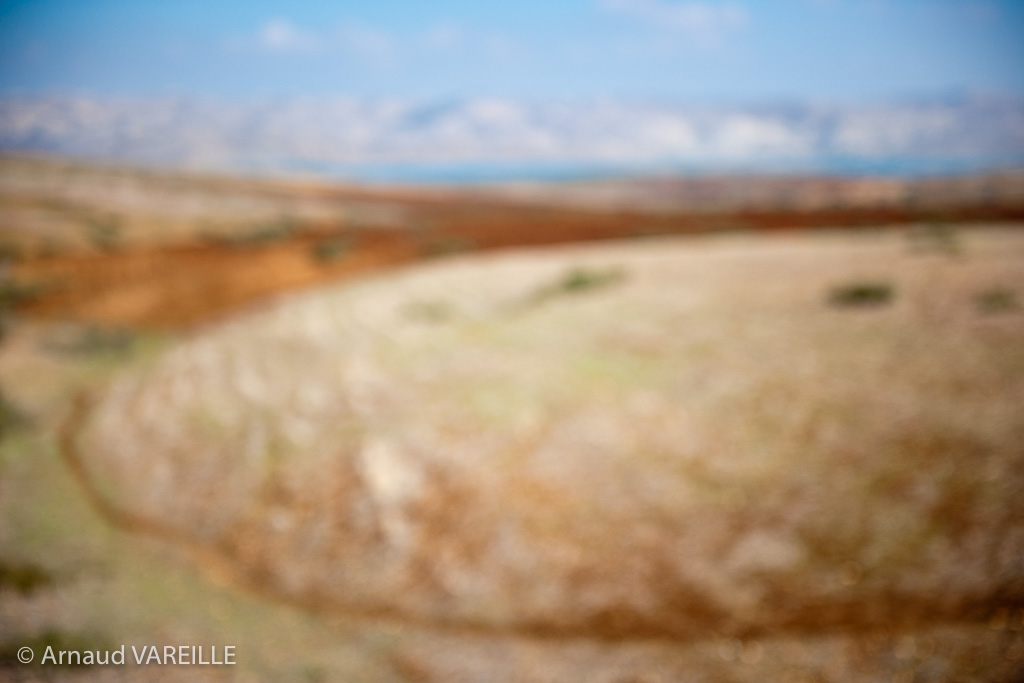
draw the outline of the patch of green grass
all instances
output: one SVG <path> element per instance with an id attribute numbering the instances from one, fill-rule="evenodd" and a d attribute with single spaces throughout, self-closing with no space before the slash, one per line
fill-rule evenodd
<path id="1" fill-rule="evenodd" d="M 844 307 L 870 307 L 886 305 L 894 298 L 894 288 L 890 284 L 882 282 L 856 282 L 835 287 L 829 292 L 828 303 L 835 306 Z"/>

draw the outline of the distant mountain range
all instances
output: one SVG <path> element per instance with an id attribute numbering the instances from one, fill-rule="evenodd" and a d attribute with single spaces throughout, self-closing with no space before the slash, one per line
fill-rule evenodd
<path id="1" fill-rule="evenodd" d="M 349 98 L 284 98 L 239 102 L 173 97 L 129 98 L 61 95 L 0 95 L 0 150 L 39 151 L 72 156 L 208 169 L 280 172 L 308 171 L 366 179 L 469 179 L 607 173 L 737 170 L 921 172 L 1024 165 L 1024 96 L 979 95 L 860 104 L 799 103 L 750 105 L 693 105 L 613 100 L 530 102 L 490 98 L 447 101 L 368 100 Z"/>

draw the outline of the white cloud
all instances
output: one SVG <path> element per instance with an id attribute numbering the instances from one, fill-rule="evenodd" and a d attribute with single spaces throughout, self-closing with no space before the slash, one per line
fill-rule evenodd
<path id="1" fill-rule="evenodd" d="M 260 46 L 269 51 L 284 53 L 291 52 L 309 52 L 316 51 L 320 45 L 320 40 L 314 33 L 306 31 L 297 27 L 289 21 L 282 19 L 272 19 L 265 23 L 261 28 L 258 35 L 258 39 Z"/>
<path id="2" fill-rule="evenodd" d="M 451 22 L 442 22 L 431 26 L 423 33 L 421 41 L 424 47 L 428 50 L 442 51 L 454 48 L 464 41 L 465 37 L 465 30 L 460 26 Z"/>
<path id="3" fill-rule="evenodd" d="M 691 2 L 672 2 L 665 0 L 601 0 L 601 7 L 608 11 L 630 16 L 645 23 L 675 32 L 698 44 L 708 45 L 719 42 L 726 34 L 748 26 L 749 16 L 745 8 L 735 3 Z"/>
<path id="4" fill-rule="evenodd" d="M 341 48 L 360 57 L 378 64 L 385 64 L 393 62 L 398 55 L 399 49 L 398 41 L 390 34 L 368 25 L 360 23 L 350 22 L 342 25 L 337 32 Z"/>
<path id="5" fill-rule="evenodd" d="M 347 20 L 337 25 L 316 30 L 308 30 L 282 18 L 267 20 L 254 34 L 241 39 L 230 39 L 224 42 L 227 49 L 237 52 L 256 50 L 283 55 L 303 54 L 324 56 L 333 54 L 359 60 L 370 66 L 390 69 L 413 60 L 443 54 L 472 53 L 493 58 L 511 58 L 522 52 L 521 46 L 502 34 L 484 31 L 475 31 L 454 22 L 442 21 L 428 25 L 405 36 L 374 25 L 355 20 Z"/>

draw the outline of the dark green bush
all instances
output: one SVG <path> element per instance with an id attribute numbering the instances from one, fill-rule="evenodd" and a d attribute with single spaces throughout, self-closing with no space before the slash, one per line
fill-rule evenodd
<path id="1" fill-rule="evenodd" d="M 557 286 L 556 289 L 565 292 L 577 292 L 605 286 L 618 282 L 623 276 L 622 271 L 616 268 L 604 270 L 591 270 L 584 268 L 575 268 L 566 275 Z"/>
<path id="2" fill-rule="evenodd" d="M 1006 289 L 998 288 L 992 289 L 980 292 L 975 296 L 975 303 L 977 310 L 983 313 L 999 313 L 1019 310 L 1020 305 L 1014 292 Z"/>
<path id="3" fill-rule="evenodd" d="M 583 267 L 575 267 L 570 270 L 558 280 L 538 290 L 534 297 L 536 301 L 544 300 L 553 296 L 581 293 L 609 286 L 618 283 L 624 279 L 624 272 L 619 268 L 594 269 Z"/>
<path id="4" fill-rule="evenodd" d="M 19 283 L 9 279 L 0 279 L 0 314 L 22 303 L 29 301 L 42 293 L 43 287 L 39 284 L 33 284 Z"/>
<path id="5" fill-rule="evenodd" d="M 0 390 L 0 438 L 29 424 L 28 418 L 11 403 L 7 400 Z M 2 576 L 0 576 L 0 586 L 4 585 Z M 2 567 L 0 567 L 0 573 L 2 573 Z"/>
<path id="6" fill-rule="evenodd" d="M 49 586 L 53 581 L 51 575 L 37 565 L 31 564 L 13 564 L 0 561 L 0 588 L 9 588 L 23 595 L 27 595 L 38 589 Z"/>
<path id="7" fill-rule="evenodd" d="M 890 284 L 878 282 L 858 282 L 835 287 L 829 292 L 828 301 L 832 305 L 844 307 L 854 307 L 877 306 L 888 304 L 894 298 L 894 289 Z"/>
<path id="8" fill-rule="evenodd" d="M 346 255 L 353 247 L 353 243 L 350 238 L 337 237 L 319 241 L 312 246 L 311 253 L 315 260 L 322 263 L 330 263 Z"/>

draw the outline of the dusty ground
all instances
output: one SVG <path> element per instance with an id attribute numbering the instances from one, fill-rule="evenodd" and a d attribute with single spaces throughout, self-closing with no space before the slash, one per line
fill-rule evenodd
<path id="1" fill-rule="evenodd" d="M 1024 404 L 1024 241 L 1020 227 L 989 228 L 929 222 L 892 230 L 657 238 L 718 214 L 674 214 L 648 231 L 632 212 L 522 208 L 522 213 L 441 204 L 449 222 L 426 223 L 371 194 L 334 195 L 321 188 L 280 191 L 222 178 L 206 204 L 188 204 L 195 179 L 160 186 L 167 206 L 151 203 L 155 186 L 128 177 L 112 206 L 126 207 L 114 234 L 71 220 L 55 254 L 18 251 L 16 267 L 76 273 L 60 298 L 21 298 L 0 348 L 0 677 L 16 680 L 156 680 L 593 681 L 1016 681 L 1024 677 L 1024 426 L 1016 406 Z M 24 643 L 84 649 L 183 642 L 236 644 L 241 664 L 230 670 L 160 667 L 53 670 L 17 665 L 13 653 Z M 622 236 L 623 225 L 644 238 L 595 247 L 445 257 L 425 265 L 408 265 L 421 256 L 531 242 Z M 311 292 L 217 323 L 211 317 L 278 292 L 355 274 L 362 280 Z M 110 174 L 77 180 L 77 205 L 109 206 L 87 189 L 110 188 Z M 137 219 L 187 211 L 178 228 Z M 217 238 L 193 241 L 204 215 Z M 292 211 L 305 216 L 284 231 L 276 221 Z M 773 208 L 757 220 L 798 220 Z M 415 206 L 437 206 L 437 197 L 416 196 Z M 452 241 L 471 226 L 476 243 Z"/>
<path id="2" fill-rule="evenodd" d="M 920 180 L 788 178 L 734 178 L 597 181 L 546 186 L 518 185 L 470 190 L 336 187 L 311 181 L 295 182 L 192 176 L 114 168 L 102 169 L 54 161 L 0 157 L 0 260 L 10 259 L 16 307 L 30 315 L 122 326 L 173 329 L 207 322 L 273 295 L 430 257 L 519 246 L 722 232 L 738 233 L 797 228 L 947 225 L 959 221 L 1004 221 L 1024 219 L 1024 173 L 1007 173 L 965 178 Z"/>
<path id="3" fill-rule="evenodd" d="M 1024 239 L 1006 230 L 961 235 L 957 253 L 920 253 L 900 234 L 674 241 L 457 260 L 283 302 L 270 311 L 209 329 L 112 385 L 75 423 L 75 452 L 93 489 L 128 523 L 189 544 L 203 563 L 251 590 L 335 614 L 364 614 L 425 627 L 439 625 L 483 638 L 590 639 L 618 644 L 655 639 L 671 657 L 649 651 L 638 670 L 695 671 L 705 641 L 759 643 L 735 654 L 741 670 L 770 649 L 896 632 L 916 642 L 942 632 L 942 654 L 974 642 L 978 628 L 1005 618 L 1008 629 L 1024 616 L 1024 424 L 1016 407 L 1024 402 L 1024 316 L 1017 303 L 1024 277 Z M 404 665 L 428 672 L 466 666 L 458 646 L 440 659 L 436 649 L 410 650 Z M 867 282 L 891 286 L 891 302 L 835 302 L 836 287 Z M 1010 635 L 1004 655 L 978 667 L 982 678 L 1009 675 L 1019 636 Z M 943 680 L 951 663 L 935 651 L 918 661 L 923 676 Z M 864 670 L 896 675 L 904 666 L 865 655 Z M 779 672 L 803 668 L 780 654 Z M 855 680 L 863 665 L 850 656 L 848 676 Z M 535 676 L 559 678 L 542 662 Z"/>

